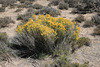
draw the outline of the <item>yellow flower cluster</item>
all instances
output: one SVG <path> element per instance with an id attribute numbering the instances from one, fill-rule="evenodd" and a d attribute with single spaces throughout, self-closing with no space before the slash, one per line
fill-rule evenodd
<path id="1" fill-rule="evenodd" d="M 79 28 L 77 24 L 76 27 L 76 29 L 73 34 L 75 37 L 77 41 L 80 37 L 77 35 L 79 35 L 80 27 Z"/>
<path id="2" fill-rule="evenodd" d="M 67 20 L 69 19 L 67 19 L 60 17 L 59 18 L 51 17 L 51 16 L 47 14 L 46 16 L 42 15 L 39 15 L 36 19 L 36 16 L 35 15 L 31 16 L 35 19 L 33 20 L 30 18 L 28 22 L 26 24 L 19 26 L 17 26 L 19 27 L 15 30 L 19 33 L 23 32 L 23 30 L 27 30 L 29 33 L 33 32 L 40 31 L 40 34 L 47 39 L 48 38 L 55 37 L 53 38 L 58 37 L 60 38 L 60 35 L 64 35 L 68 30 L 70 27 L 73 32 L 74 29 L 74 31 L 73 35 L 76 36 L 76 39 L 80 38 L 78 37 L 80 29 L 77 25 L 74 25 L 77 23 Z"/>

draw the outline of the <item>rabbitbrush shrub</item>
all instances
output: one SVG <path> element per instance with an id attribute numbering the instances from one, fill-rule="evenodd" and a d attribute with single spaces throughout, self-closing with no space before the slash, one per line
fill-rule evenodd
<path id="1" fill-rule="evenodd" d="M 21 21 L 26 22 L 30 19 L 28 18 L 31 18 L 33 14 L 38 14 L 38 11 L 33 9 L 34 8 L 29 8 L 24 15 L 20 14 L 22 15 L 18 15 L 17 20 L 23 20 Z"/>
<path id="2" fill-rule="evenodd" d="M 28 1 L 25 1 L 25 2 L 18 5 L 16 6 L 19 8 L 28 8 L 32 7 L 32 2 Z"/>
<path id="3" fill-rule="evenodd" d="M 22 47 L 21 51 L 17 52 L 19 53 L 23 53 L 23 55 L 35 55 L 37 56 L 41 54 L 41 53 L 50 54 L 54 51 L 55 47 L 63 41 L 65 37 L 65 40 L 75 41 L 79 39 L 78 34 L 79 36 L 80 27 L 77 26 L 75 22 L 72 22 L 67 19 L 60 17 L 59 18 L 51 17 L 51 16 L 47 14 L 46 16 L 43 15 L 39 15 L 37 18 L 35 15 L 31 16 L 35 19 L 34 20 L 30 18 L 28 22 L 26 24 L 18 26 L 16 30 L 17 34 L 17 38 L 14 38 L 17 40 L 14 40 L 18 43 L 16 44 L 21 46 L 19 47 Z"/>

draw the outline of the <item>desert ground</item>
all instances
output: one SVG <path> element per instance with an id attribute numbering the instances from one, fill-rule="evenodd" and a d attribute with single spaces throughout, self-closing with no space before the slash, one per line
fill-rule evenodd
<path id="1" fill-rule="evenodd" d="M 88 37 L 91 41 L 91 45 L 89 46 L 83 46 L 80 48 L 76 50 L 75 51 L 74 53 L 70 55 L 70 60 L 71 58 L 72 62 L 77 62 L 82 64 L 83 63 L 86 61 L 89 61 L 89 67 L 100 67 L 100 36 L 98 35 L 93 36 L 92 33 L 93 33 L 95 28 L 96 28 L 96 26 L 84 28 L 83 26 L 85 22 L 84 21 L 81 23 L 79 23 L 80 28 L 80 32 L 79 36 L 82 37 Z M 53 62 L 53 59 L 49 56 L 48 55 L 45 59 L 39 60 L 34 60 L 36 59 L 32 60 L 31 58 L 26 58 L 28 59 L 23 58 L 15 57 L 17 58 L 11 57 L 12 61 L 8 62 L 9 61 L 0 61 L 0 67 L 45 67 L 45 65 Z M 17 20 L 17 16 L 21 14 L 25 14 L 25 12 L 26 12 L 28 8 L 21 8 L 24 9 L 20 12 L 14 12 L 19 8 L 15 7 L 17 8 L 11 8 L 8 6 L 7 8 L 6 6 L 5 12 L 0 12 L 0 18 L 8 17 L 12 17 L 10 18 L 15 21 L 14 25 L 13 23 L 8 24 L 8 26 L 3 28 L 0 28 L 0 32 L 6 32 L 8 36 L 9 40 L 15 36 L 16 34 L 16 29 L 19 24 L 23 22 L 21 20 Z M 63 17 L 68 19 L 72 21 L 75 18 L 80 14 L 71 14 L 71 12 L 73 9 L 74 8 L 70 8 L 67 10 L 61 10 L 60 9 L 61 13 L 62 14 L 57 17 Z M 32 3 L 34 4 L 39 4 L 43 6 L 49 6 L 47 5 L 51 2 L 50 1 L 44 0 L 36 0 L 36 1 Z M 96 12 L 92 13 L 88 13 L 83 15 L 84 16 L 86 20 L 91 19 L 92 16 L 96 15 Z M 52 8 L 57 9 L 58 9 L 57 6 L 51 6 Z M 20 3 L 18 0 L 16 4 L 20 4 Z"/>

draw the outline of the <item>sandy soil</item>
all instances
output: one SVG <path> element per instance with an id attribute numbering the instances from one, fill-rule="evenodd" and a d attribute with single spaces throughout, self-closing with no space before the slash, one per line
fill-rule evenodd
<path id="1" fill-rule="evenodd" d="M 37 59 L 34 60 L 30 58 L 26 59 L 20 58 L 10 58 L 13 60 L 9 62 L 5 61 L 0 62 L 0 67 L 45 67 L 45 65 L 48 65 L 53 62 L 53 61 L 54 60 L 49 57 L 46 58 L 42 60 L 35 60 Z"/>
<path id="2" fill-rule="evenodd" d="M 38 0 L 33 3 L 34 4 L 39 4 L 44 6 L 48 6 L 49 2 L 50 1 L 44 0 Z"/>

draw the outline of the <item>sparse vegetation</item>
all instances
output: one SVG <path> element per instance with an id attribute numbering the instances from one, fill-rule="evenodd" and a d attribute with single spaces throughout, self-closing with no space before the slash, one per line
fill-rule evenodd
<path id="1" fill-rule="evenodd" d="M 69 58 L 70 54 L 71 44 L 69 40 L 67 40 L 67 44 L 63 42 L 65 42 L 64 40 L 61 44 L 60 43 L 56 49 L 55 49 L 53 57 L 54 55 L 55 57 L 54 61 L 50 66 L 50 67 L 88 67 L 89 63 L 90 62 L 84 62 L 84 64 L 75 63 L 71 62 L 71 60 Z M 79 44 L 86 42 L 88 40 L 84 41 L 84 38 L 80 38 L 78 42 L 78 45 Z M 79 42 L 80 40 L 82 42 L 80 43 Z M 87 39 L 86 37 L 85 39 Z M 49 66 L 48 66 L 48 67 L 49 67 Z"/>
<path id="2" fill-rule="evenodd" d="M 7 35 L 4 31 L 3 33 L 0 33 L 0 61 L 5 61 L 3 60 L 7 61 L 11 61 L 10 55 L 10 51 L 8 47 L 8 42 Z"/>
<path id="3" fill-rule="evenodd" d="M 10 5 L 10 8 L 12 9 L 17 7 L 17 4 L 14 4 Z"/>
<path id="4" fill-rule="evenodd" d="M 40 14 L 39 13 L 39 10 L 33 9 L 34 8 L 29 8 L 26 13 L 32 13 L 36 15 Z"/>
<path id="5" fill-rule="evenodd" d="M 25 14 L 23 15 L 19 15 L 17 18 L 17 20 L 23 20 L 21 21 L 26 22 L 30 19 L 28 18 L 31 18 L 33 14 L 38 14 L 39 12 L 38 11 L 33 9 L 34 8 L 29 8 Z"/>
<path id="6" fill-rule="evenodd" d="M 0 18 L 0 28 L 7 27 L 9 23 L 14 23 L 14 21 L 9 17 L 3 17 L 5 18 Z"/>
<path id="7" fill-rule="evenodd" d="M 82 1 L 81 0 L 71 0 L 71 1 L 69 0 L 71 2 L 71 4 L 69 4 L 70 7 L 72 6 L 73 7 L 73 4 L 77 6 L 74 6 L 75 7 L 77 8 L 77 10 L 73 11 L 74 13 L 78 13 L 78 14 L 86 14 L 87 13 L 99 12 L 99 10 L 100 8 L 99 7 L 100 7 L 100 4 L 99 3 L 100 3 L 100 0 L 82 0 Z M 68 2 L 68 0 L 67 1 Z M 70 5 L 71 5 L 71 6 Z"/>
<path id="8" fill-rule="evenodd" d="M 23 22 L 27 22 L 29 17 L 30 19 L 32 15 L 31 13 L 27 13 L 23 15 L 19 15 L 17 18 L 17 20 L 22 20 Z"/>
<path id="9" fill-rule="evenodd" d="M 69 4 L 69 7 L 73 8 L 77 7 L 78 3 L 79 5 L 79 0 L 64 0 L 64 2 Z"/>
<path id="10" fill-rule="evenodd" d="M 17 0 L 21 2 L 19 3 L 23 3 L 28 0 Z"/>
<path id="11" fill-rule="evenodd" d="M 57 57 L 54 63 L 47 67 L 88 67 L 88 62 L 84 62 L 84 64 L 75 63 L 71 63 L 71 62 L 66 55 L 62 54 L 63 55 L 59 55 L 58 59 Z"/>

